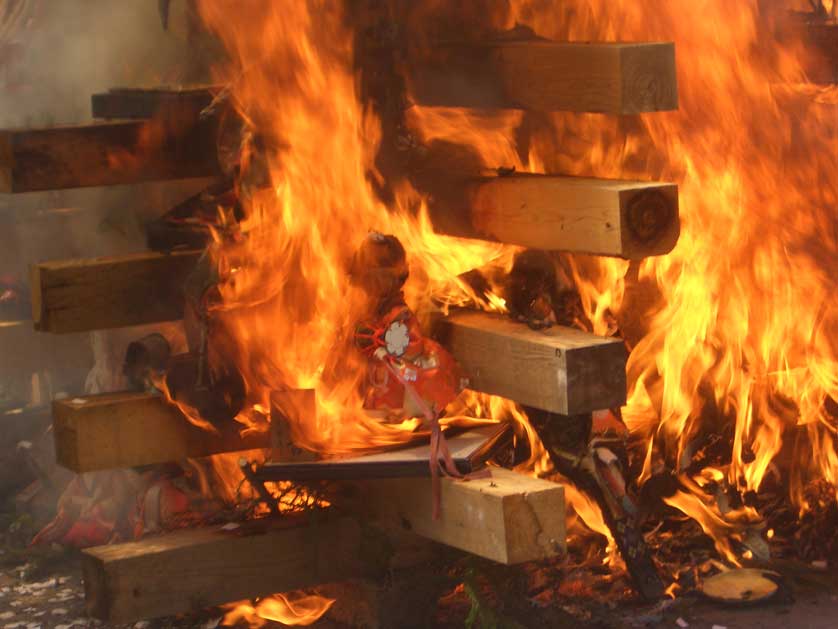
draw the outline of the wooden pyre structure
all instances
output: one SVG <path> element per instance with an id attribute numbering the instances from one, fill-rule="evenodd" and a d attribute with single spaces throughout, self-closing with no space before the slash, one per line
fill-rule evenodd
<path id="1" fill-rule="evenodd" d="M 94 616 L 114 622 L 175 613 L 232 600 L 337 581 L 361 574 L 360 528 L 352 516 L 312 524 L 263 521 L 233 533 L 216 529 L 189 530 L 84 551 L 84 577 L 89 610 Z M 220 175 L 216 150 L 217 116 L 199 115 L 213 99 L 210 90 L 197 88 L 178 90 L 117 90 L 93 96 L 94 123 L 67 127 L 0 131 L 0 191 L 11 193 Z M 674 46 L 666 43 L 564 43 L 536 40 L 447 46 L 446 62 L 412 67 L 417 101 L 434 105 L 574 111 L 626 115 L 677 109 Z M 677 188 L 672 184 L 513 173 L 505 176 L 466 177 L 448 182 L 451 204 L 433 211 L 434 228 L 444 233 L 492 240 L 539 249 L 589 253 L 635 260 L 670 252 L 679 235 Z M 626 394 L 626 352 L 622 341 L 559 326 L 537 331 L 499 315 L 480 312 L 458 312 L 438 322 L 438 336 L 464 369 L 473 388 L 551 413 L 549 421 L 623 405 Z M 414 533 L 502 563 L 518 563 L 557 555 L 565 546 L 563 489 L 558 485 L 499 469 L 490 481 L 443 482 L 441 521 L 431 519 L 430 493 L 430 479 L 361 480 L 367 508 L 376 517 L 407 523 Z M 45 334 L 62 334 L 177 320 L 184 315 L 184 281 L 201 254 L 201 250 L 177 250 L 166 253 L 146 251 L 117 257 L 48 261 L 32 268 L 31 287 L 34 328 Z M 187 458 L 268 446 L 268 435 L 242 438 L 235 434 L 211 434 L 195 427 L 161 398 L 133 391 L 55 401 L 53 422 L 58 463 L 76 472 L 157 464 Z M 464 81 L 483 84 L 466 103 L 445 86 Z"/>

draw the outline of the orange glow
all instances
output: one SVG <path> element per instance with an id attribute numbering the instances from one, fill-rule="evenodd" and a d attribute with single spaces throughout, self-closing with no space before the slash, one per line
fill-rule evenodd
<path id="1" fill-rule="evenodd" d="M 421 139 L 465 143 L 479 154 L 486 168 L 505 166 L 561 174 L 678 182 L 683 233 L 673 253 L 637 263 L 580 256 L 567 257 L 593 332 L 610 335 L 632 318 L 630 286 L 647 282 L 660 296 L 634 339 L 629 365 L 629 401 L 622 413 L 634 437 L 646 444 L 642 481 L 650 477 L 655 459 L 679 460 L 692 440 L 715 419 L 733 435 L 731 461 L 718 470 L 734 486 L 756 491 L 791 430 L 807 437 L 794 441 L 798 493 L 804 479 L 819 477 L 838 482 L 834 419 L 825 411 L 826 398 L 838 399 L 838 302 L 836 292 L 838 237 L 833 210 L 838 202 L 838 118 L 830 94 L 807 88 L 796 45 L 778 46 L 760 17 L 757 0 L 677 3 L 666 0 L 571 0 L 560 5 L 539 0 L 498 2 L 491 21 L 507 28 L 523 23 L 549 39 L 591 41 L 675 41 L 677 51 L 680 111 L 627 117 L 549 113 L 530 134 L 526 159 L 521 158 L 512 138 L 525 117 L 520 111 L 494 115 L 435 108 L 413 107 L 406 120 Z M 304 387 L 317 389 L 317 415 L 293 425 L 294 440 L 312 449 L 335 454 L 406 441 L 415 425 L 384 425 L 364 414 L 358 390 L 363 366 L 348 340 L 365 302 L 347 279 L 347 261 L 369 229 L 397 235 L 408 252 L 411 271 L 405 298 L 422 318 L 436 307 L 476 300 L 458 274 L 489 265 L 507 269 L 516 248 L 434 234 L 422 199 L 406 185 L 387 206 L 375 195 L 374 184 L 382 179 L 372 162 L 381 136 L 377 119 L 359 103 L 352 66 L 352 35 L 335 4 L 322 2 L 265 3 L 201 0 L 201 15 L 224 43 L 232 59 L 218 77 L 229 84 L 236 108 L 259 134 L 237 186 L 248 216 L 240 226 L 246 238 L 218 243 L 212 251 L 223 273 L 217 360 L 233 361 L 246 379 L 249 407 L 266 407 L 272 390 Z M 715 505 L 683 491 L 667 501 L 699 522 L 723 555 L 737 562 L 729 541 L 754 513 L 721 515 Z M 511 403 L 466 396 L 458 402 L 463 412 L 527 421 Z M 596 506 L 572 498 L 586 522 L 607 534 Z M 529 468 L 545 471 L 544 452 L 535 444 Z M 446 9 L 447 3 L 429 2 L 423 14 Z M 491 305 L 504 309 L 496 295 Z"/>
<path id="2" fill-rule="evenodd" d="M 225 615 L 222 621 L 224 625 L 231 626 L 241 622 L 247 623 L 251 627 L 261 627 L 272 621 L 289 626 L 308 626 L 318 621 L 331 607 L 335 600 L 317 595 L 295 592 L 275 595 L 261 599 L 256 604 L 244 603 L 235 603 L 230 605 L 231 609 Z"/>
<path id="3" fill-rule="evenodd" d="M 838 193 L 834 178 L 838 132 L 833 90 L 806 85 L 798 44 L 776 45 L 755 1 L 676 3 L 659 0 L 578 0 L 556 5 L 535 1 L 517 0 L 506 17 L 506 25 L 527 24 L 542 36 L 565 40 L 675 41 L 681 110 L 637 116 L 628 124 L 609 116 L 553 113 L 551 127 L 530 140 L 531 163 L 540 163 L 547 172 L 678 182 L 683 233 L 673 253 L 637 264 L 638 280 L 653 282 L 662 296 L 644 337 L 635 339 L 629 365 L 630 398 L 623 415 L 632 431 L 650 441 L 643 478 L 652 474 L 652 438 L 677 461 L 713 411 L 722 415 L 734 437 L 732 461 L 725 471 L 731 484 L 756 491 L 791 430 L 806 437 L 795 441 L 795 473 L 806 479 L 821 477 L 834 484 L 838 477 L 834 419 L 825 411 L 825 399 L 838 397 L 838 302 L 835 298 L 838 252 L 834 209 Z M 632 318 L 631 310 L 623 311 L 625 262 L 585 260 L 587 276 L 577 276 L 586 311 L 601 333 L 607 332 L 606 310 L 618 319 Z M 682 494 L 672 499 L 673 505 L 698 520 L 729 558 L 733 553 L 718 537 L 732 534 L 731 515 L 722 517 L 714 506 Z"/>
<path id="4" fill-rule="evenodd" d="M 294 423 L 292 430 L 296 443 L 320 452 L 336 454 L 400 443 L 410 438 L 416 422 L 398 425 L 384 424 L 364 413 L 358 384 L 364 374 L 363 361 L 351 344 L 353 327 L 369 306 L 360 291 L 348 281 L 348 261 L 370 230 L 397 235 L 409 254 L 410 271 L 405 298 L 421 318 L 432 309 L 431 297 L 444 305 L 464 302 L 474 296 L 458 275 L 476 267 L 511 259 L 513 247 L 434 235 L 420 198 L 407 188 L 390 208 L 377 199 L 372 186 L 379 176 L 372 162 L 379 140 L 378 121 L 358 103 L 352 67 L 352 35 L 335 6 L 315 3 L 250 3 L 207 1 L 200 4 L 206 24 L 216 30 L 231 54 L 231 64 L 220 72 L 230 84 L 238 111 L 259 130 L 264 151 L 243 172 L 238 186 L 248 215 L 241 227 L 247 238 L 217 243 L 213 251 L 223 275 L 216 360 L 234 362 L 246 379 L 249 403 L 267 408 L 270 391 L 292 388 L 316 388 L 317 413 Z"/>

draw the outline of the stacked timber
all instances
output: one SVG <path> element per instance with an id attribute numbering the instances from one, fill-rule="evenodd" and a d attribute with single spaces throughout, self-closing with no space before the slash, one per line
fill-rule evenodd
<path id="1" fill-rule="evenodd" d="M 355 483 L 360 499 L 353 517 L 261 522 L 235 531 L 196 529 L 85 551 L 84 570 L 88 611 L 104 621 L 125 622 L 352 577 L 364 572 L 357 555 L 361 545 L 357 518 L 394 523 L 420 536 L 506 565 L 557 556 L 565 549 L 564 492 L 560 485 L 495 468 L 488 479 L 465 482 L 442 479 L 440 520 L 433 519 L 430 478 L 365 479 Z M 407 76 L 418 102 L 429 105 L 634 114 L 678 108 L 672 44 L 572 44 L 536 40 L 479 44 L 445 44 L 421 63 L 410 59 Z M 218 117 L 205 111 L 216 90 L 202 88 L 193 90 L 116 90 L 94 97 L 94 114 L 108 121 L 53 129 L 0 131 L 0 191 L 15 192 L 221 175 L 217 145 Z M 447 192 L 433 209 L 432 222 L 439 232 L 547 250 L 569 251 L 636 259 L 669 252 L 679 235 L 677 188 L 673 184 L 574 178 L 557 175 L 514 174 L 510 176 L 450 178 Z M 473 388 L 564 417 L 622 405 L 626 394 L 624 343 L 561 326 L 536 331 L 502 316 L 476 312 L 455 312 L 434 322 L 436 335 L 462 366 Z M 184 315 L 184 281 L 200 258 L 200 250 L 38 263 L 32 270 L 33 319 L 38 330 L 55 334 L 90 331 L 181 319 Z M 77 472 L 159 464 L 186 458 L 272 447 L 267 434 L 242 438 L 231 432 L 207 433 L 159 397 L 135 392 L 71 398 L 53 403 L 56 450 L 61 464 Z M 291 452 L 287 434 L 273 444 L 275 453 Z"/>

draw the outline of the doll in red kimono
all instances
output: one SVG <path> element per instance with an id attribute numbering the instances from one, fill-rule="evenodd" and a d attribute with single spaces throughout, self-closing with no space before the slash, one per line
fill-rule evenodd
<path id="1" fill-rule="evenodd" d="M 453 357 L 437 343 L 423 335 L 416 317 L 405 302 L 402 288 L 408 276 L 408 269 L 404 247 L 396 237 L 373 232 L 369 234 L 353 258 L 351 273 L 353 281 L 362 287 L 370 300 L 371 306 L 369 318 L 356 327 L 355 343 L 368 358 L 367 386 L 365 393 L 365 408 L 394 418 L 421 417 L 430 433 L 430 449 L 429 464 L 432 481 L 433 505 L 433 518 L 438 520 L 440 513 L 441 475 L 457 478 L 464 478 L 457 469 L 438 421 L 445 408 L 461 391 L 464 384 Z"/>
<path id="2" fill-rule="evenodd" d="M 353 257 L 351 273 L 353 281 L 361 286 L 370 299 L 371 309 L 368 319 L 356 327 L 355 343 L 369 359 L 365 398 L 365 408 L 393 417 L 421 417 L 429 421 L 438 418 L 446 407 L 460 392 L 462 384 L 457 366 L 451 355 L 436 342 L 422 334 L 418 320 L 405 302 L 402 288 L 409 274 L 404 247 L 395 236 L 371 232 Z"/>

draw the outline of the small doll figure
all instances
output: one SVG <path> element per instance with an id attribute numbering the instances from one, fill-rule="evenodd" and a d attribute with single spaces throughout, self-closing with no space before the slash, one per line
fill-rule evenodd
<path id="1" fill-rule="evenodd" d="M 454 463 L 438 421 L 445 408 L 458 394 L 463 385 L 454 358 L 436 342 L 422 335 L 416 316 L 405 303 L 402 288 L 408 276 L 405 249 L 396 237 L 373 232 L 365 240 L 354 256 L 351 272 L 353 280 L 363 288 L 372 303 L 370 319 L 356 327 L 355 343 L 368 358 L 368 386 L 365 397 L 365 407 L 373 411 L 395 414 L 400 417 L 422 417 L 430 431 L 430 451 L 429 464 L 432 480 L 434 520 L 440 516 L 440 475 L 462 478 Z"/>
<path id="2" fill-rule="evenodd" d="M 370 318 L 356 327 L 355 343 L 369 359 L 365 408 L 394 417 L 422 417 L 429 422 L 438 418 L 446 407 L 459 393 L 462 388 L 457 366 L 451 355 L 437 343 L 423 335 L 416 317 L 405 302 L 402 288 L 409 274 L 404 247 L 396 237 L 373 232 L 364 241 L 354 257 L 351 271 L 353 280 L 362 287 L 372 303 Z"/>

